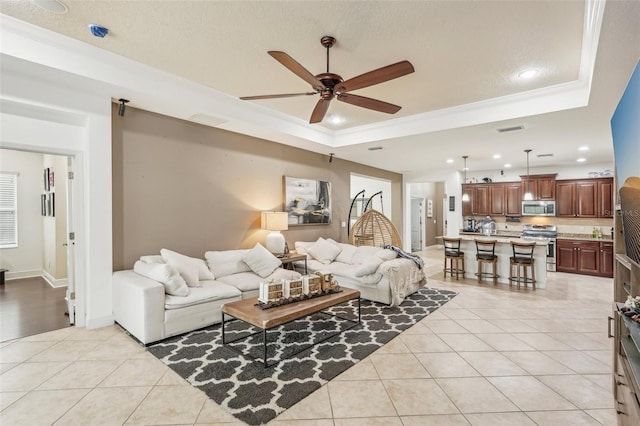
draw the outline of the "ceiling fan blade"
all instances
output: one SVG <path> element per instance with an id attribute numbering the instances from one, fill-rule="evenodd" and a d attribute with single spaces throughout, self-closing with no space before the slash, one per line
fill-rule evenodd
<path id="1" fill-rule="evenodd" d="M 248 100 L 269 99 L 279 98 L 294 97 L 299 96 L 314 95 L 318 93 L 316 92 L 306 92 L 304 93 L 281 94 L 267 95 L 248 96 L 240 97 L 239 99 L 244 100 Z"/>
<path id="2" fill-rule="evenodd" d="M 305 68 L 297 62 L 287 54 L 283 52 L 279 51 L 269 51 L 268 53 L 275 59 L 299 77 L 308 82 L 314 89 L 319 91 L 326 88 L 322 82 L 321 82 L 312 74 Z"/>
<path id="3" fill-rule="evenodd" d="M 310 120 L 310 124 L 317 123 L 322 121 L 328 109 L 331 100 L 325 100 L 321 98 L 316 105 L 312 113 Z"/>
<path id="4" fill-rule="evenodd" d="M 342 93 L 367 87 L 391 80 L 411 73 L 415 71 L 413 65 L 407 60 L 390 65 L 368 72 L 347 80 L 335 86 L 335 91 Z"/>
<path id="5" fill-rule="evenodd" d="M 393 114 L 397 112 L 401 109 L 401 106 L 396 105 L 392 104 L 382 101 L 366 97 L 351 94 L 347 94 L 343 93 L 343 94 L 338 95 L 337 100 L 345 102 L 357 106 L 386 113 Z"/>

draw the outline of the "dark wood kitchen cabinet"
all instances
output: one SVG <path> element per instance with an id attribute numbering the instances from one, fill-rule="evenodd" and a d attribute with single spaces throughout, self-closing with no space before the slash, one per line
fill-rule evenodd
<path id="1" fill-rule="evenodd" d="M 489 186 L 486 184 L 462 184 L 462 193 L 469 195 L 469 201 L 462 201 L 462 212 L 463 216 L 484 216 L 489 214 L 489 207 L 490 203 L 489 198 Z"/>
<path id="2" fill-rule="evenodd" d="M 521 176 L 522 190 L 522 195 L 528 192 L 531 192 L 534 200 L 556 200 L 556 178 L 557 174 L 546 174 L 544 175 L 537 175 Z"/>
<path id="3" fill-rule="evenodd" d="M 556 182 L 556 194 L 557 198 L 556 205 L 557 217 L 563 217 L 598 218 L 598 181 L 594 179 L 588 179 L 586 180 L 565 180 Z"/>
<path id="4" fill-rule="evenodd" d="M 596 275 L 613 277 L 613 242 L 570 240 L 557 240 L 556 249 L 556 268 L 558 272 L 565 272 L 589 275 Z"/>
<path id="5" fill-rule="evenodd" d="M 607 277 L 613 278 L 614 262 L 614 247 L 613 242 L 600 242 L 600 258 L 599 267 L 600 275 Z"/>
<path id="6" fill-rule="evenodd" d="M 507 216 L 521 216 L 522 196 L 522 187 L 521 183 L 517 182 L 518 183 L 506 183 L 504 186 L 504 214 Z"/>
<path id="7" fill-rule="evenodd" d="M 602 179 L 598 179 L 597 185 L 598 217 L 603 218 L 613 218 L 613 210 L 614 206 L 613 201 L 613 178 L 604 178 Z"/>
<path id="8" fill-rule="evenodd" d="M 488 188 L 489 194 L 489 215 L 494 216 L 501 216 L 505 215 L 505 185 L 500 183 L 498 184 L 489 184 Z"/>

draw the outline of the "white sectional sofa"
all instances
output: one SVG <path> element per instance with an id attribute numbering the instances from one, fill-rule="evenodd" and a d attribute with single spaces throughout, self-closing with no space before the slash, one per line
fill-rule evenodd
<path id="1" fill-rule="evenodd" d="M 160 255 L 144 256 L 134 265 L 135 269 L 113 272 L 113 313 L 115 321 L 143 344 L 148 344 L 213 324 L 221 322 L 221 306 L 226 303 L 258 295 L 259 283 L 263 281 L 298 278 L 300 273 L 280 268 L 281 262 L 258 244 L 251 250 L 210 251 L 205 253 L 206 260 L 188 257 L 163 249 Z"/>
<path id="2" fill-rule="evenodd" d="M 398 257 L 396 251 L 370 246 L 354 246 L 349 244 L 339 243 L 331 239 L 320 238 L 316 241 L 308 242 L 295 242 L 296 253 L 307 255 L 307 268 L 309 273 L 320 272 L 333 274 L 339 285 L 360 291 L 362 298 L 390 305 L 397 305 L 407 296 L 418 290 L 426 282 L 422 270 L 411 260 Z M 295 266 L 297 271 L 304 271 L 304 262 L 297 262 Z"/>

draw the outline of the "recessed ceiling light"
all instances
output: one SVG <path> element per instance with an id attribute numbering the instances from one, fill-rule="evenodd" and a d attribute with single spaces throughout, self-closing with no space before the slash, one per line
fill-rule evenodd
<path id="1" fill-rule="evenodd" d="M 493 159 L 497 159 L 501 158 L 501 155 L 499 154 L 494 154 L 493 157 Z"/>
<path id="2" fill-rule="evenodd" d="M 513 166 L 509 163 L 507 163 L 503 165 L 505 166 L 503 167 L 507 168 L 511 168 Z"/>
<path id="3" fill-rule="evenodd" d="M 67 6 L 59 0 L 32 0 L 32 3 L 41 8 L 53 13 L 62 14 L 67 12 L 68 10 Z"/>
<path id="4" fill-rule="evenodd" d="M 588 160 L 585 158 L 579 158 L 575 161 L 580 162 L 585 162 Z"/>
<path id="5" fill-rule="evenodd" d="M 518 74 L 518 78 L 523 79 L 529 79 L 535 77 L 540 72 L 536 69 L 528 69 L 524 71 L 523 71 Z"/>
<path id="6" fill-rule="evenodd" d="M 589 151 L 590 148 L 587 146 L 582 146 L 577 149 L 580 151 Z"/>
<path id="7" fill-rule="evenodd" d="M 449 164 L 454 162 L 454 159 L 450 158 L 446 160 L 447 164 L 448 162 Z"/>

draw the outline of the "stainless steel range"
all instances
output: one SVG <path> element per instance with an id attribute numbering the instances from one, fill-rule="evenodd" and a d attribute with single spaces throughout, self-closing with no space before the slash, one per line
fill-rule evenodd
<path id="1" fill-rule="evenodd" d="M 543 225 L 525 224 L 522 231 L 521 238 L 529 240 L 548 240 L 546 264 L 547 266 L 547 271 L 556 271 L 556 247 L 557 229 L 556 225 Z"/>

